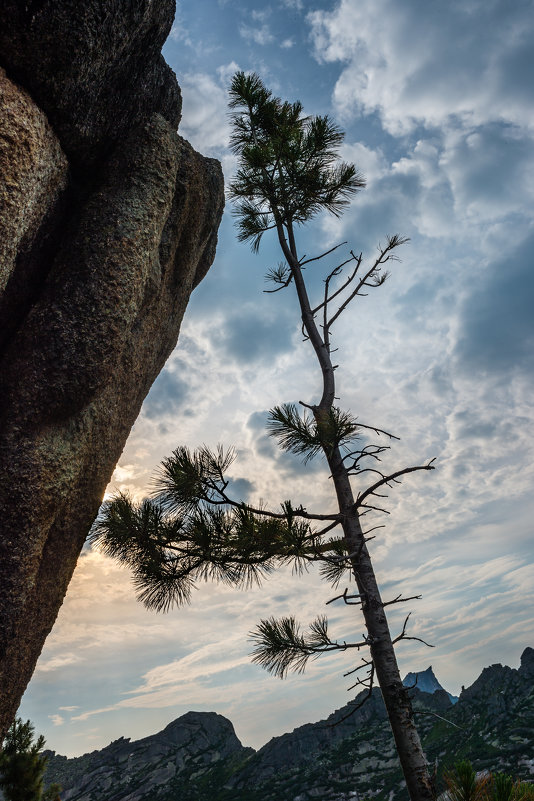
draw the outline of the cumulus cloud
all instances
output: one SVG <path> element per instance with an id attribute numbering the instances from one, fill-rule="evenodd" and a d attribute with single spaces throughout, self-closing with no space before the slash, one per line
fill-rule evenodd
<path id="1" fill-rule="evenodd" d="M 358 4 L 343 0 L 331 11 L 315 11 L 308 14 L 316 58 L 322 62 L 340 62 L 341 71 L 332 96 L 336 112 L 348 124 L 360 115 L 377 116 L 384 130 L 397 139 L 405 154 L 379 169 L 362 151 L 364 172 L 368 162 L 371 168 L 370 191 L 354 207 L 361 210 L 362 229 L 368 231 L 368 223 L 382 216 L 395 222 L 404 217 L 410 232 L 416 228 L 423 236 L 438 237 L 449 236 L 472 237 L 468 247 L 473 248 L 473 225 L 485 225 L 478 238 L 478 246 L 494 247 L 494 234 L 506 238 L 506 231 L 495 228 L 500 222 L 522 238 L 531 219 L 526 212 L 534 201 L 534 86 L 525 54 L 534 33 L 534 18 L 521 3 L 512 8 L 503 0 L 481 5 L 475 1 L 459 4 L 422 4 L 414 0 L 400 6 L 392 0 L 365 0 Z"/>
<path id="2" fill-rule="evenodd" d="M 218 71 L 217 77 L 204 73 L 187 73 L 179 77 L 183 100 L 183 117 L 180 127 L 180 134 L 190 141 L 195 148 L 205 155 L 221 158 L 227 154 L 230 131 L 227 103 L 227 87 L 228 75 L 233 73 L 238 66 L 232 61 L 230 64 L 221 66 Z"/>
<path id="3" fill-rule="evenodd" d="M 345 65 L 336 85 L 334 98 L 339 111 L 348 116 L 360 110 L 366 113 L 378 112 L 386 129 L 396 135 L 411 131 L 420 123 L 428 127 L 445 125 L 453 117 L 470 127 L 505 119 L 514 124 L 533 128 L 533 86 L 528 51 L 534 32 L 534 19 L 521 3 L 513 6 L 503 0 L 486 4 L 473 0 L 459 4 L 428 4 L 416 0 L 400 5 L 391 0 L 364 0 L 358 3 L 342 0 L 332 11 L 313 11 L 306 17 L 311 25 L 316 57 L 324 61 L 340 61 Z"/>
<path id="4" fill-rule="evenodd" d="M 268 24 L 264 23 L 258 27 L 253 25 L 248 25 L 244 24 L 239 27 L 240 36 L 246 40 L 258 45 L 263 46 L 270 44 L 274 41 L 274 37 Z"/>

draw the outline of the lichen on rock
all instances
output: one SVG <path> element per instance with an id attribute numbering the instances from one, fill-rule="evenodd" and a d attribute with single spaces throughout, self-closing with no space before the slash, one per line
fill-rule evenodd
<path id="1" fill-rule="evenodd" d="M 181 111 L 180 92 L 173 73 L 161 59 L 160 48 L 173 20 L 174 2 L 98 2 L 45 1 L 37 3 L 0 2 L 6 24 L 0 35 L 0 64 L 4 69 L 0 129 L 14 132 L 0 140 L 0 157 L 12 166 L 2 177 L 3 284 L 0 295 L 0 608 L 0 738 L 11 721 L 63 599 L 82 546 L 117 461 L 146 394 L 177 341 L 180 323 L 192 289 L 208 270 L 214 258 L 217 230 L 223 209 L 223 181 L 219 163 L 201 156 L 175 132 Z M 59 29 L 63 33 L 51 50 L 51 35 Z"/>
<path id="2" fill-rule="evenodd" d="M 0 293 L 4 290 L 14 270 L 16 256 L 21 248 L 28 247 L 34 239 L 43 218 L 65 188 L 67 181 L 68 163 L 57 138 L 42 110 L 35 104 L 29 94 L 8 79 L 4 70 L 0 68 L 0 105 L 2 112 L 0 119 L 0 174 L 2 178 L 0 186 Z"/>

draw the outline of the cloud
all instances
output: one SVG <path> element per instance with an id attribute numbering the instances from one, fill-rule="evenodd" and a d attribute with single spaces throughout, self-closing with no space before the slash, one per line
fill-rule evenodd
<path id="1" fill-rule="evenodd" d="M 488 267 L 485 275 L 478 276 L 472 291 L 465 300 L 461 309 L 459 334 L 454 353 L 460 368 L 471 376 L 479 376 L 484 373 L 503 376 L 508 376 L 519 371 L 531 377 L 534 367 L 534 234 L 531 234 L 513 251 L 498 258 Z"/>
<path id="2" fill-rule="evenodd" d="M 230 64 L 219 67 L 217 78 L 205 73 L 187 73 L 180 76 L 180 85 L 182 90 L 183 104 L 183 116 L 179 131 L 197 150 L 205 155 L 221 158 L 227 155 L 230 132 L 228 117 L 227 77 L 229 72 L 233 73 L 238 66 L 232 61 Z"/>
<path id="3" fill-rule="evenodd" d="M 167 367 L 163 369 L 152 386 L 143 406 L 143 412 L 150 419 L 172 414 L 183 413 L 186 402 L 190 396 L 190 386 L 187 373 L 187 365 L 179 359 L 174 359 L 171 370 Z"/>
<path id="4" fill-rule="evenodd" d="M 336 85 L 334 99 L 338 110 L 347 116 L 362 111 L 367 114 L 378 112 L 386 129 L 395 135 L 413 131 L 419 123 L 429 127 L 444 125 L 453 117 L 469 127 L 505 119 L 516 125 L 533 126 L 533 98 L 532 61 L 529 46 L 534 34 L 534 19 L 527 4 L 511 5 L 506 0 L 484 3 L 474 0 L 456 4 L 429 4 L 416 0 L 400 5 L 393 0 L 342 0 L 332 11 L 313 11 L 306 17 L 311 25 L 316 58 L 322 61 L 339 61 L 345 64 Z"/>
<path id="5" fill-rule="evenodd" d="M 175 18 L 169 34 L 170 39 L 175 42 L 187 45 L 189 47 L 193 47 L 193 45 L 189 31 L 185 22 L 183 12 L 181 7 L 182 3 L 178 2 L 176 6 Z"/>
<path id="6" fill-rule="evenodd" d="M 529 208 L 534 200 L 534 153 L 531 133 L 516 126 L 502 123 L 490 123 L 466 132 L 455 131 L 446 134 L 444 151 L 440 154 L 440 166 L 450 182 L 456 205 L 472 220 L 477 217 L 488 220 L 523 211 L 526 204 Z"/>
<path id="7" fill-rule="evenodd" d="M 262 46 L 270 44 L 274 41 L 274 37 L 268 24 L 264 23 L 259 27 L 242 24 L 239 28 L 240 36 L 244 39 L 255 44 Z"/>
<path id="8" fill-rule="evenodd" d="M 247 502 L 252 494 L 256 489 L 256 484 L 248 479 L 240 477 L 242 478 L 229 478 L 228 481 L 227 494 L 230 498 Z"/>
<path id="9" fill-rule="evenodd" d="M 50 715 L 48 716 L 49 718 L 52 722 L 54 726 L 60 726 L 64 724 L 65 720 L 62 716 L 58 714 L 53 714 L 55 715 Z"/>
<path id="10" fill-rule="evenodd" d="M 82 659 L 78 654 L 72 653 L 60 653 L 46 659 L 39 660 L 36 668 L 36 672 L 44 673 L 56 671 L 59 669 L 76 664 L 82 661 Z"/>
<path id="11" fill-rule="evenodd" d="M 291 350 L 293 346 L 290 325 L 291 319 L 288 313 L 282 308 L 277 308 L 274 313 L 263 313 L 251 305 L 243 305 L 238 311 L 229 314 L 224 321 L 223 325 L 218 325 L 211 328 L 211 336 L 214 347 L 223 352 L 225 356 L 240 363 L 249 364 L 254 363 L 262 359 L 272 360 L 281 354 Z"/>
<path id="12" fill-rule="evenodd" d="M 347 144 L 343 155 L 369 173 L 369 191 L 358 197 L 346 218 L 341 223 L 329 222 L 330 229 L 340 234 L 357 224 L 369 241 L 369 232 L 377 233 L 377 219 L 387 220 L 394 229 L 436 238 L 452 237 L 468 251 L 478 249 L 487 253 L 515 237 L 517 241 L 525 236 L 534 199 L 534 88 L 531 53 L 528 49 L 534 35 L 534 18 L 527 5 L 517 4 L 512 8 L 503 0 L 482 4 L 475 0 L 459 4 L 426 4 L 413 0 L 399 6 L 394 0 L 340 0 L 332 11 L 318 10 L 306 15 L 318 62 L 340 62 L 340 73 L 332 97 L 335 111 L 347 125 L 364 115 L 360 128 L 376 143 L 376 120 L 382 127 L 382 145 L 375 160 L 356 149 L 364 143 Z M 485 226 L 474 235 L 474 225 Z"/>
<path id="13" fill-rule="evenodd" d="M 251 17 L 254 21 L 261 22 L 265 22 L 271 15 L 272 9 L 268 6 L 260 10 L 253 10 L 251 13 Z"/>

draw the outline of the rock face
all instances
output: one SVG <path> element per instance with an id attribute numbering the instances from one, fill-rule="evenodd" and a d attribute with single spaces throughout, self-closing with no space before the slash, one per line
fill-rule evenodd
<path id="1" fill-rule="evenodd" d="M 407 796 L 380 692 L 374 689 L 371 698 L 349 718 L 350 704 L 332 714 L 327 720 L 305 725 L 272 740 L 256 752 L 241 746 L 229 721 L 213 713 L 188 713 L 154 736 L 132 743 L 122 739 L 99 751 L 70 760 L 50 752 L 46 782 L 58 781 L 64 788 L 63 801 L 153 801 L 272 801 L 356 801 L 372 797 L 380 801 L 403 801 Z M 413 700 L 427 758 L 438 767 L 437 791 L 442 790 L 441 773 L 459 759 L 470 759 L 477 770 L 502 771 L 530 781 L 534 780 L 534 695 L 532 687 L 534 649 L 525 650 L 519 671 L 498 664 L 486 669 L 454 706 L 443 688 L 430 693 L 413 688 Z"/>
<path id="2" fill-rule="evenodd" d="M 0 54 L 3 65 L 17 83 L 26 88 L 49 119 L 73 168 L 86 175 L 103 165 L 105 157 L 134 128 L 143 123 L 155 113 L 161 114 L 175 130 L 181 118 L 181 93 L 173 73 L 161 55 L 161 48 L 170 31 L 175 11 L 175 0 L 114 0 L 79 2 L 75 0 L 1 0 L 2 24 L 0 34 Z"/>
<path id="3" fill-rule="evenodd" d="M 181 320 L 191 292 L 212 264 L 223 203 L 223 181 L 219 163 L 199 155 L 175 131 L 181 112 L 179 89 L 173 73 L 163 61 L 159 51 L 172 23 L 175 2 L 142 0 L 107 2 L 54 0 L 22 3 L 0 1 L 3 23 L 0 35 L 0 162 L 1 172 L 0 245 L 2 249 L 0 315 L 0 738 L 10 723 L 61 604 L 80 551 L 143 399 L 177 341 Z"/>
<path id="4" fill-rule="evenodd" d="M 49 209 L 55 205 L 61 192 L 65 189 L 67 181 L 68 162 L 44 113 L 37 107 L 28 94 L 10 81 L 0 67 L 0 106 L 2 113 L 0 120 L 0 174 L 2 178 L 0 189 L 0 199 L 2 212 L 0 234 L 0 293 L 4 290 L 15 269 L 15 261 L 20 249 L 27 249 L 34 239 L 43 218 Z"/>
<path id="5" fill-rule="evenodd" d="M 61 776 L 63 801 L 86 801 L 93 798 L 119 798 L 130 801 L 137 801 L 142 798 L 151 798 L 174 785 L 183 790 L 177 797 L 187 799 L 189 785 L 208 786 L 213 781 L 234 770 L 253 753 L 253 749 L 243 747 L 237 737 L 230 721 L 214 713 L 189 712 L 168 725 L 162 732 L 135 742 L 122 738 L 103 749 L 72 760 L 50 753 L 48 773 L 52 770 L 55 776 Z"/>
<path id="6" fill-rule="evenodd" d="M 424 671 L 415 673 L 411 672 L 407 674 L 402 683 L 407 687 L 415 687 L 424 692 L 432 694 L 437 691 L 444 691 L 436 677 L 431 666 Z M 457 703 L 458 697 L 448 693 L 447 694 L 452 703 Z"/>

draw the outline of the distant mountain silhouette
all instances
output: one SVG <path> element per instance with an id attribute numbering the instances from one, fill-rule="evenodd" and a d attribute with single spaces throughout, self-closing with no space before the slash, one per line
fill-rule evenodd
<path id="1" fill-rule="evenodd" d="M 445 690 L 436 678 L 431 665 L 424 671 L 415 673 L 411 672 L 407 674 L 402 683 L 407 687 L 417 687 L 420 691 L 432 694 L 438 690 Z M 458 696 L 453 695 L 447 691 L 445 691 L 454 705 L 458 700 Z"/>
<path id="2" fill-rule="evenodd" d="M 169 724 L 162 732 L 133 742 L 123 737 L 101 750 L 72 759 L 50 753 L 45 782 L 58 781 L 64 788 L 62 801 L 253 801 L 348 801 L 373 797 L 373 801 L 404 801 L 406 793 L 380 691 L 375 687 L 368 701 L 354 712 L 354 703 L 362 699 L 362 695 L 324 720 L 298 727 L 294 731 L 272 739 L 257 752 L 241 745 L 229 720 L 215 713 L 190 712 Z M 418 684 L 411 691 L 417 723 L 429 763 L 438 765 L 438 793 L 442 770 L 461 758 L 469 758 L 477 771 L 489 769 L 509 773 L 515 777 L 532 780 L 534 769 L 534 648 L 524 650 L 519 670 L 496 664 L 484 669 L 472 686 L 464 690 L 455 705 L 430 669 L 407 675 L 405 682 L 418 675 Z"/>

